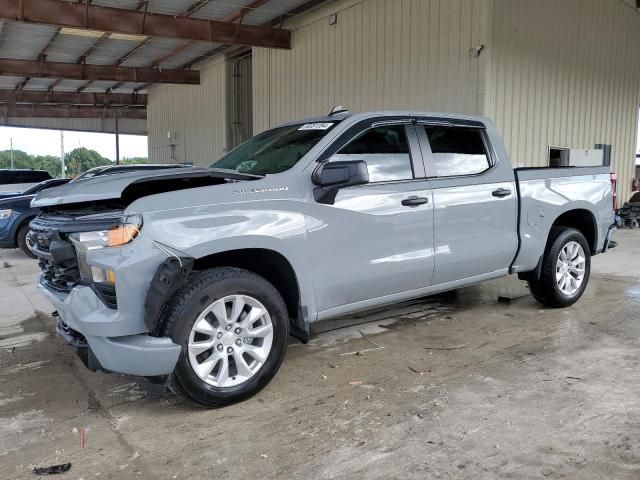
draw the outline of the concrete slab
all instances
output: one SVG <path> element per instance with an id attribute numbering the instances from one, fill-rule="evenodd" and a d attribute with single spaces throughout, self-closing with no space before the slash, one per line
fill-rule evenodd
<path id="1" fill-rule="evenodd" d="M 564 310 L 545 310 L 531 299 L 523 282 L 508 278 L 356 318 L 319 325 L 310 345 L 291 344 L 281 371 L 264 391 L 244 403 L 221 409 L 204 409 L 173 395 L 150 396 L 130 377 L 87 372 L 74 353 L 55 336 L 49 305 L 34 294 L 37 264 L 16 251 L 0 251 L 0 264 L 9 263 L 12 267 L 0 268 L 0 340 L 6 347 L 0 349 L 0 478 L 32 478 L 32 467 L 72 462 L 72 469 L 60 478 L 168 479 L 217 478 L 286 478 L 415 479 L 434 478 L 465 479 L 527 478 L 634 479 L 640 478 L 640 356 L 638 310 L 640 306 L 640 231 L 621 231 L 618 248 L 593 260 L 593 278 L 581 302 Z M 510 297 L 510 303 L 498 303 L 498 294 Z M 79 447 L 82 429 L 86 440 L 84 448 Z"/>

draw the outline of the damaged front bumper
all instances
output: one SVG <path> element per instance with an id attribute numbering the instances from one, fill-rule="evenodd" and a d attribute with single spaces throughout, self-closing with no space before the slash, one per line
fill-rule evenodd
<path id="1" fill-rule="evenodd" d="M 159 265 L 166 261 L 167 254 L 145 237 L 138 238 L 124 246 L 87 251 L 81 262 L 73 246 L 68 240 L 69 230 L 61 231 L 56 224 L 42 220 L 32 222 L 31 226 L 38 236 L 38 242 L 34 251 L 39 258 L 43 271 L 38 284 L 39 289 L 58 312 L 59 320 L 57 331 L 64 340 L 74 346 L 89 368 L 141 376 L 158 376 L 171 374 L 176 364 L 182 348 L 169 338 L 156 336 L 145 324 L 145 300 L 151 280 Z M 112 272 L 116 281 L 107 292 L 94 282 L 88 281 L 78 272 L 81 265 Z"/>
<path id="2" fill-rule="evenodd" d="M 170 338 L 160 337 L 153 337 L 148 334 L 140 334 L 117 336 L 110 336 L 116 333 L 112 328 L 119 323 L 118 311 L 106 307 L 90 287 L 82 286 L 75 287 L 68 296 L 52 291 L 40 281 L 38 287 L 58 312 L 59 318 L 57 332 L 66 342 L 79 349 L 79 353 L 84 356 L 88 367 L 94 370 L 101 370 L 141 376 L 156 376 L 170 374 L 176 365 L 181 350 L 180 346 L 174 344 Z M 109 331 L 109 336 L 100 335 Z"/>

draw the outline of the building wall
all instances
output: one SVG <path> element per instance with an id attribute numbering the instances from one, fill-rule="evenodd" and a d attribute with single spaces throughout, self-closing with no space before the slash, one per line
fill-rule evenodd
<path id="1" fill-rule="evenodd" d="M 612 144 L 612 165 L 619 177 L 619 199 L 628 199 L 634 170 L 640 85 L 640 15 L 625 2 L 618 0 L 500 0 L 494 0 L 491 33 L 487 39 L 489 56 L 486 106 L 484 114 L 493 119 L 502 133 L 514 163 L 526 166 L 546 166 L 548 161 L 548 147 L 593 148 L 596 143 Z"/>
<path id="2" fill-rule="evenodd" d="M 344 0 L 331 3 L 310 14 L 294 19 L 284 26 L 292 30 L 292 51 L 254 48 L 254 131 L 258 132 L 280 123 L 306 116 L 327 114 L 333 106 L 341 104 L 353 111 L 380 109 L 412 109 L 472 113 L 478 113 L 479 59 L 470 55 L 469 50 L 471 46 L 480 44 L 482 0 Z M 328 16 L 337 12 L 337 23 L 330 26 Z"/>
<path id="3" fill-rule="evenodd" d="M 192 162 L 196 165 L 206 166 L 225 153 L 227 133 L 226 106 L 226 66 L 221 56 L 205 64 L 201 70 L 201 85 L 167 85 L 152 87 L 149 92 L 148 103 L 149 156 L 151 161 L 159 163 L 182 162 Z M 175 145 L 173 157 L 171 145 Z M 172 138 L 167 138 L 170 131 Z"/>
<path id="4" fill-rule="evenodd" d="M 397 0 L 335 0 L 288 21 L 284 26 L 292 30 L 292 50 L 253 49 L 253 133 L 289 120 L 326 113 L 338 103 L 354 111 L 377 109 L 407 109 L 483 114 L 498 124 L 516 166 L 542 166 L 548 163 L 548 147 L 593 148 L 596 143 L 612 144 L 612 164 L 619 177 L 619 198 L 627 199 L 634 171 L 640 70 L 640 15 L 623 0 Z M 228 127 L 224 101 L 229 91 L 223 57 L 208 62 L 202 71 L 202 86 L 166 86 L 153 88 L 149 95 L 148 122 L 151 160 L 170 162 L 170 142 L 176 143 L 175 161 L 190 161 L 204 165 L 226 152 Z M 470 48 L 484 46 L 479 56 L 471 55 Z M 337 14 L 336 25 L 329 25 L 330 14 Z M 172 131 L 172 141 L 167 140 L 167 131 Z"/>

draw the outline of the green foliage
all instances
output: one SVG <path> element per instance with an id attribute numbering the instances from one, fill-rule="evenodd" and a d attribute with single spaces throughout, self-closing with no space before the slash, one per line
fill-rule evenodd
<path id="1" fill-rule="evenodd" d="M 121 164 L 125 165 L 140 164 L 145 164 L 149 162 L 148 158 L 144 157 L 129 157 L 131 158 L 126 158 L 122 159 Z"/>
<path id="2" fill-rule="evenodd" d="M 100 166 L 108 166 L 114 163 L 108 159 L 103 157 L 96 151 L 81 147 L 73 150 L 66 154 L 65 155 L 65 164 L 67 168 L 66 173 L 68 177 L 74 177 L 92 168 Z"/>
<path id="3" fill-rule="evenodd" d="M 77 148 L 65 154 L 66 177 L 74 177 L 87 170 L 99 166 L 105 166 L 115 164 L 110 160 L 103 157 L 97 152 L 93 150 L 85 148 Z M 13 150 L 13 168 L 19 168 L 41 170 L 45 170 L 49 172 L 52 177 L 61 177 L 61 162 L 59 156 L 46 155 L 44 156 L 34 156 L 19 150 Z M 11 154 L 9 150 L 0 151 L 0 169 L 6 169 L 11 168 Z M 132 157 L 130 158 L 124 158 L 121 163 L 124 165 L 148 163 L 148 159 L 143 157 Z"/>
<path id="4" fill-rule="evenodd" d="M 59 157 L 49 155 L 43 156 L 33 156 L 19 150 L 13 150 L 13 164 L 14 168 L 20 168 L 40 170 L 47 170 L 54 177 L 59 177 L 61 170 L 61 163 Z M 11 168 L 11 152 L 7 150 L 5 151 L 0 151 L 0 168 Z"/>

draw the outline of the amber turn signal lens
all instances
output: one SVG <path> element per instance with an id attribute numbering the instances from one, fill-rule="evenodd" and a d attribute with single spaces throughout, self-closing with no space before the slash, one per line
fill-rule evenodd
<path id="1" fill-rule="evenodd" d="M 108 230 L 108 246 L 111 247 L 118 246 L 126 244 L 130 242 L 138 235 L 140 226 L 136 225 L 124 225 Z"/>

